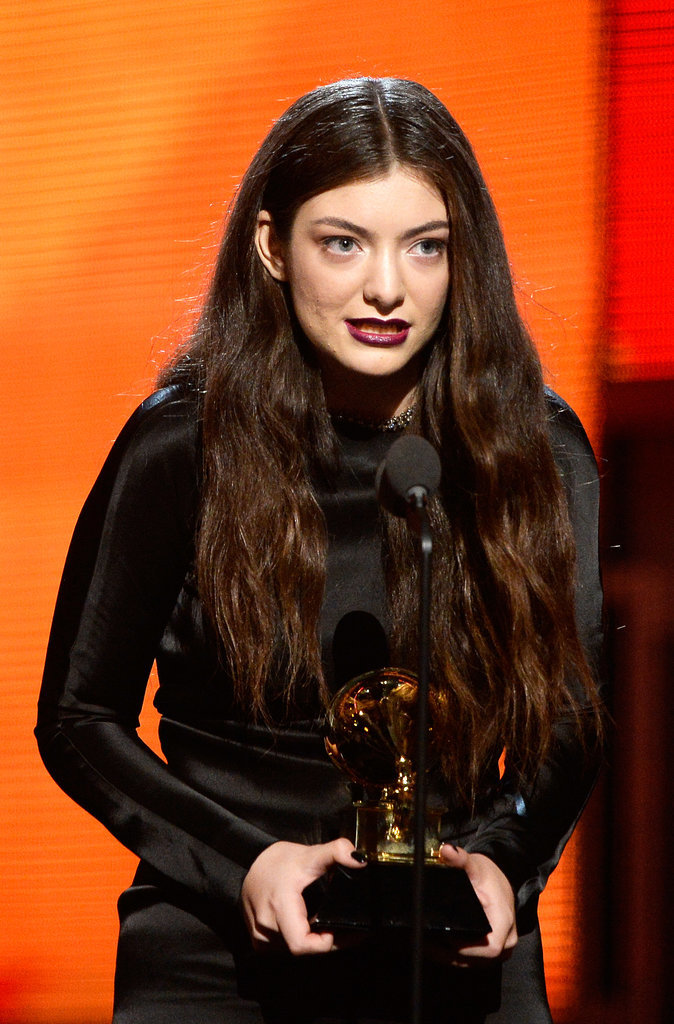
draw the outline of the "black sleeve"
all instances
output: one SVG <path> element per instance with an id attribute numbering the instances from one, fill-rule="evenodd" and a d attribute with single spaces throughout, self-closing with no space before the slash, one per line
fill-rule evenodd
<path id="1" fill-rule="evenodd" d="M 192 402 L 168 388 L 148 399 L 131 418 L 113 448 L 79 518 L 70 547 L 57 600 L 38 708 L 37 739 L 43 761 L 56 782 L 72 797 L 101 821 L 122 843 L 166 875 L 197 892 L 234 903 L 249 865 L 274 839 L 182 782 L 137 736 L 138 718 L 155 653 L 191 562 L 198 495 L 196 413 Z"/>
<path id="2" fill-rule="evenodd" d="M 502 794 L 480 824 L 474 839 L 466 848 L 488 855 L 502 869 L 511 882 L 520 908 L 542 891 L 550 874 L 556 865 L 594 786 L 601 761 L 598 749 L 584 749 L 573 721 L 560 719 L 555 726 L 553 747 L 533 786 L 526 792 L 509 785 L 507 771 Z M 551 413 L 550 427 L 553 450 L 567 496 L 577 551 L 576 588 L 576 617 L 579 634 L 591 667 L 599 679 L 602 671 L 602 590 L 598 554 L 599 479 L 593 452 L 580 422 L 571 409 L 556 395 L 549 393 L 548 400 Z"/>

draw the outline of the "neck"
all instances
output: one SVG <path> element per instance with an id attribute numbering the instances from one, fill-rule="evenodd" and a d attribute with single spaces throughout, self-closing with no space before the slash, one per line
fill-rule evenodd
<path id="1" fill-rule="evenodd" d="M 322 373 L 323 384 L 327 407 L 332 414 L 375 424 L 386 421 L 405 412 L 415 404 L 418 392 L 419 374 L 415 372 L 381 377 L 350 373 L 346 371 Z M 405 371 L 411 369 L 406 366 Z"/>

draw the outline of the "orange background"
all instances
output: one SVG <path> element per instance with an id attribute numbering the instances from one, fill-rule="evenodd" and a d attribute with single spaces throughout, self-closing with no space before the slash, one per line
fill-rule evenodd
<path id="1" fill-rule="evenodd" d="M 60 571 L 76 514 L 112 441 L 134 404 L 149 391 L 158 364 L 188 325 L 213 257 L 224 205 L 269 124 L 301 91 L 348 74 L 392 74 L 419 79 L 443 99 L 472 139 L 501 215 L 526 314 L 537 339 L 550 383 L 575 405 L 596 440 L 600 425 L 596 402 L 603 294 L 602 240 L 605 115 L 603 27 L 598 0 L 485 0 L 481 3 L 346 0 L 95 0 L 0 2 L 0 70 L 2 118 L 0 221 L 3 231 L 0 298 L 4 383 L 0 407 L 1 551 L 0 872 L 4 890 L 0 945 L 0 1018 L 12 1024 L 96 1022 L 109 1020 L 116 925 L 115 898 L 131 877 L 135 860 L 55 787 L 40 764 L 31 735 L 43 655 Z M 579 928 L 577 851 L 567 853 L 542 903 L 548 976 L 552 1002 L 562 1016 L 574 1003 Z"/>

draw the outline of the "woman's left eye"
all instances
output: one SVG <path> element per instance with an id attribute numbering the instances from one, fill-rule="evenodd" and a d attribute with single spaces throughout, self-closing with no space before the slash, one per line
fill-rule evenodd
<path id="1" fill-rule="evenodd" d="M 420 240 L 413 245 L 411 249 L 412 252 L 423 256 L 434 256 L 445 252 L 447 248 L 447 244 L 443 239 L 435 238 L 427 238 Z"/>

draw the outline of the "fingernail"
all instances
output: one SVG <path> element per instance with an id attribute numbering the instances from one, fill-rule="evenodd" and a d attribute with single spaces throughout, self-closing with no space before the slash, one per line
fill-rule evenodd
<path id="1" fill-rule="evenodd" d="M 363 864 L 367 863 L 367 858 L 365 854 L 358 850 L 354 850 L 351 854 L 352 859 L 359 863 Z"/>
<path id="2" fill-rule="evenodd" d="M 449 842 L 444 842 L 443 841 L 442 846 L 448 846 L 453 850 L 458 853 L 459 852 L 457 847 L 453 844 Z"/>

